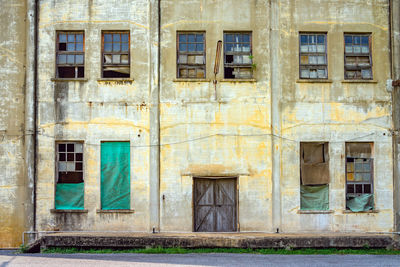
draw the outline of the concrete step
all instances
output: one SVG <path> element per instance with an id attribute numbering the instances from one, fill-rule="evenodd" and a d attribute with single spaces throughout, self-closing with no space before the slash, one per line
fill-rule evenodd
<path id="1" fill-rule="evenodd" d="M 390 234 L 325 234 L 277 234 L 255 233 L 160 233 L 153 234 L 149 233 L 113 232 L 60 232 L 45 234 L 30 247 L 31 252 L 38 252 L 38 244 L 40 244 L 40 249 L 62 247 L 66 248 L 71 247 L 84 249 L 93 248 L 128 249 L 133 248 L 164 247 L 203 248 L 398 248 L 397 236 Z"/>

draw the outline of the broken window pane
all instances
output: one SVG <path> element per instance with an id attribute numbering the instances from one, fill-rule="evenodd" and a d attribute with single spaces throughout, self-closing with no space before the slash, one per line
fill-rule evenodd
<path id="1" fill-rule="evenodd" d="M 177 62 L 177 74 L 178 78 L 205 78 L 205 71 L 204 73 L 205 65 L 205 37 L 204 33 L 182 33 L 178 32 L 177 37 L 178 41 Z"/>
<path id="2" fill-rule="evenodd" d="M 75 32 L 64 33 L 58 32 L 57 57 L 57 71 L 56 76 L 60 78 L 78 78 L 83 77 L 83 66 L 77 67 L 84 64 L 84 37 L 83 33 Z"/>
<path id="3" fill-rule="evenodd" d="M 372 79 L 372 64 L 370 46 L 370 35 L 362 34 L 345 34 L 345 79 Z"/>
<path id="4" fill-rule="evenodd" d="M 300 35 L 300 78 L 311 79 L 323 79 L 327 78 L 327 66 L 326 43 L 326 34 L 321 34 L 305 33 Z"/>
<path id="5" fill-rule="evenodd" d="M 224 33 L 224 66 L 224 78 L 230 78 L 247 79 L 252 78 L 252 70 L 251 39 L 251 33 Z"/>
<path id="6" fill-rule="evenodd" d="M 130 78 L 130 69 L 129 62 L 130 64 L 129 37 L 129 32 L 104 32 L 103 35 L 103 55 L 104 61 L 103 59 L 102 78 Z M 127 66 L 120 66 L 125 65 Z"/>
<path id="7" fill-rule="evenodd" d="M 70 142 L 66 143 L 58 143 L 56 147 L 57 147 L 57 155 L 58 153 L 57 162 L 57 183 L 79 183 L 83 182 L 83 144 L 79 142 Z M 78 169 L 75 167 L 78 166 Z M 79 164 L 76 163 L 79 162 Z"/>

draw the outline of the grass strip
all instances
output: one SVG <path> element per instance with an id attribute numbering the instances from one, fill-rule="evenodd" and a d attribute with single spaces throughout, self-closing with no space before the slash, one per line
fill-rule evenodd
<path id="1" fill-rule="evenodd" d="M 197 248 L 193 249 L 176 247 L 170 248 L 154 247 L 156 248 L 128 249 L 89 249 L 67 248 L 49 248 L 42 251 L 42 253 L 48 253 L 71 254 L 78 253 L 101 254 L 131 253 L 154 254 L 177 254 L 200 253 L 236 253 L 259 254 L 266 255 L 271 254 L 294 255 L 319 255 L 342 254 L 351 254 L 362 255 L 366 254 L 373 255 L 400 255 L 400 250 L 376 249 L 371 249 L 367 248 L 361 249 L 337 249 L 333 248 L 321 249 L 314 249 L 310 248 L 304 249 L 253 249 L 249 248 L 245 249 L 239 248 Z"/>

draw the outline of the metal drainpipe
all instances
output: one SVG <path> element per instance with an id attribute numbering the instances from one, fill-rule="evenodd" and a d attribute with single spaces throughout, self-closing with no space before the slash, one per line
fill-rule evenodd
<path id="1" fill-rule="evenodd" d="M 39 0 L 35 0 L 35 26 L 34 47 L 35 45 L 34 54 L 34 154 L 34 159 L 33 157 L 34 165 L 34 187 L 33 194 L 34 198 L 33 209 L 33 231 L 37 231 L 36 219 L 37 219 L 36 195 L 37 181 L 37 146 L 38 142 L 37 127 L 38 105 L 37 101 L 38 75 L 38 48 L 39 42 L 38 35 L 39 13 Z"/>

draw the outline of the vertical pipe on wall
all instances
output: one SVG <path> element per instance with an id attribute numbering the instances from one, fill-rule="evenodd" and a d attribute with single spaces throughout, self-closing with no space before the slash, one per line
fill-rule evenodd
<path id="1" fill-rule="evenodd" d="M 279 61 L 279 44 L 280 40 L 279 25 L 279 0 L 270 0 L 269 4 L 270 30 L 269 46 L 270 50 L 270 68 L 271 108 L 271 125 L 272 137 L 271 141 L 272 147 L 272 185 L 273 183 L 272 192 L 272 217 L 274 230 L 278 233 L 281 226 L 281 192 L 280 188 L 281 166 L 281 150 L 282 142 L 279 137 L 281 134 L 280 105 L 281 86 L 279 76 L 279 71 L 277 66 L 280 66 Z"/>
<path id="2" fill-rule="evenodd" d="M 161 19 L 160 0 L 151 0 L 149 7 L 150 29 L 149 36 L 150 66 L 149 70 L 150 94 L 150 161 L 150 169 L 149 173 L 150 179 L 150 194 L 149 198 L 150 214 L 150 231 L 160 231 L 160 111 L 159 107 L 160 93 L 160 41 Z"/>

